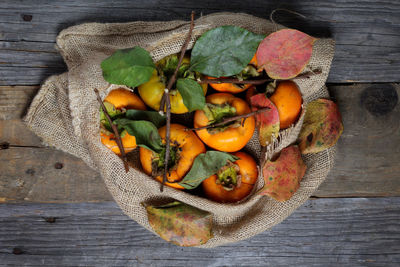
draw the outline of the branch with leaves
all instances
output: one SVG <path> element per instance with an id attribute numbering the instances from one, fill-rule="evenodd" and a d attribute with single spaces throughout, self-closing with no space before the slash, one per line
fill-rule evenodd
<path id="1" fill-rule="evenodd" d="M 164 165 L 165 163 L 164 169 L 163 180 L 160 187 L 160 191 L 163 192 L 164 185 L 167 179 L 168 168 L 168 164 L 170 155 L 170 136 L 171 114 L 171 106 L 169 92 L 176 80 L 176 78 L 187 48 L 191 38 L 192 33 L 194 26 L 194 16 L 195 14 L 193 10 L 191 14 L 191 19 L 190 28 L 185 41 L 181 49 L 180 54 L 179 60 L 176 68 L 173 74 L 170 79 L 162 97 L 160 108 L 160 112 L 166 111 L 166 151 L 164 161 Z"/>

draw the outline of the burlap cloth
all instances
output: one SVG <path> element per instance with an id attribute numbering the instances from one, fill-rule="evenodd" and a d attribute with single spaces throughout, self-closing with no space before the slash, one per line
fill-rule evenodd
<path id="1" fill-rule="evenodd" d="M 323 152 L 303 157 L 307 167 L 307 171 L 298 190 L 291 199 L 285 202 L 279 202 L 269 197 L 253 195 L 239 204 L 219 204 L 201 197 L 167 187 L 160 194 L 159 183 L 141 172 L 136 152 L 131 155 L 135 167 L 125 174 L 123 162 L 100 142 L 99 129 L 99 106 L 92 88 L 100 88 L 103 98 L 110 89 L 102 77 L 100 63 L 117 49 L 128 48 L 138 45 L 148 50 L 155 61 L 179 51 L 187 33 L 190 24 L 186 21 L 170 21 L 168 22 L 140 22 L 103 24 L 91 23 L 74 26 L 62 31 L 57 38 L 57 45 L 69 69 L 68 73 L 50 77 L 43 85 L 34 100 L 24 120 L 30 129 L 43 139 L 45 143 L 81 158 L 91 167 L 100 172 L 108 189 L 118 204 L 125 213 L 148 230 L 152 231 L 147 219 L 147 212 L 141 203 L 160 203 L 173 199 L 178 200 L 213 214 L 213 238 L 200 247 L 208 248 L 245 239 L 264 231 L 281 222 L 308 199 L 326 177 L 333 164 L 335 149 L 331 148 Z M 322 97 L 330 97 L 325 85 L 334 51 L 334 41 L 329 39 L 320 39 L 315 43 L 311 60 L 307 69 L 319 69 L 323 72 L 308 79 L 295 79 L 301 90 L 305 104 L 312 100 Z M 192 40 L 189 46 L 191 48 L 196 38 L 209 29 L 224 25 L 236 25 L 257 33 L 268 34 L 275 30 L 273 25 L 267 20 L 244 14 L 218 13 L 201 17 L 196 20 Z M 303 119 L 303 115 L 297 125 L 281 133 L 280 137 L 269 149 L 268 157 L 295 141 Z M 259 160 L 262 159 L 256 137 L 245 149 Z M 263 179 L 259 179 L 256 190 L 263 186 Z"/>

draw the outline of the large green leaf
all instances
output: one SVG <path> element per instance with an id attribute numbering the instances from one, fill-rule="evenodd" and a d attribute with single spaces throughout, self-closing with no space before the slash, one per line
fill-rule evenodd
<path id="1" fill-rule="evenodd" d="M 160 114 L 159 112 L 155 111 L 138 110 L 132 109 L 130 109 L 126 111 L 126 118 L 132 120 L 144 120 L 152 122 L 157 128 L 159 128 L 164 125 L 166 121 L 166 117 Z"/>
<path id="2" fill-rule="evenodd" d="M 104 79 L 110 83 L 114 84 L 130 86 L 131 87 L 135 87 L 144 83 L 149 80 L 155 68 L 155 65 L 149 53 L 144 49 L 138 46 L 133 47 L 135 48 L 118 50 L 112 55 L 106 59 L 101 63 L 101 67 L 103 71 L 103 75 Z"/>
<path id="3" fill-rule="evenodd" d="M 215 77 L 230 76 L 240 73 L 248 64 L 254 55 L 260 42 L 261 42 L 266 35 L 259 35 L 242 28 L 234 26 L 222 26 L 210 30 L 205 33 L 196 41 L 191 54 L 191 69 L 207 75 Z"/>
<path id="4" fill-rule="evenodd" d="M 162 143 L 161 138 L 156 128 L 152 122 L 142 120 L 140 121 L 135 121 L 127 119 L 122 118 L 114 121 L 113 123 L 117 124 L 120 127 L 124 129 L 131 135 L 135 136 L 137 145 L 151 150 L 157 153 L 161 152 L 163 147 Z"/>
<path id="5" fill-rule="evenodd" d="M 205 98 L 204 94 L 203 89 L 197 82 L 189 78 L 182 78 L 177 80 L 177 88 L 183 99 L 183 102 L 186 107 L 189 111 L 189 112 L 202 109 L 205 105 Z"/>
<path id="6" fill-rule="evenodd" d="M 209 239 L 213 237 L 212 230 L 212 214 L 180 202 L 175 201 L 162 206 L 146 206 L 149 223 L 155 232 L 162 238 L 167 241 L 180 246 L 197 246 L 206 243 Z"/>
<path id="7" fill-rule="evenodd" d="M 214 151 L 209 151 L 200 155 L 195 158 L 192 168 L 190 170 L 179 184 L 187 189 L 193 189 L 200 185 L 202 181 L 206 179 L 212 175 L 217 173 L 222 167 L 226 165 L 228 161 L 233 162 L 240 158 L 224 152 Z"/>

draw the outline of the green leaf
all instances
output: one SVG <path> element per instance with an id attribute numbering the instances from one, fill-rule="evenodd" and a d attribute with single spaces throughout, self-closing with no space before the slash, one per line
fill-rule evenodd
<path id="1" fill-rule="evenodd" d="M 187 189 L 193 189 L 200 185 L 202 181 L 206 179 L 212 175 L 215 174 L 224 166 L 230 161 L 233 162 L 239 159 L 239 158 L 230 154 L 224 152 L 216 151 L 209 151 L 199 155 L 195 159 L 192 167 L 187 175 L 183 179 L 179 184 Z"/>
<path id="2" fill-rule="evenodd" d="M 196 246 L 204 244 L 211 238 L 213 237 L 212 230 L 212 214 L 210 213 L 180 202 L 175 201 L 162 206 L 146 206 L 149 224 L 158 235 L 165 240 L 179 246 Z"/>
<path id="3" fill-rule="evenodd" d="M 247 65 L 255 54 L 259 43 L 264 39 L 265 35 L 259 35 L 242 28 L 234 26 L 222 26 L 210 30 L 205 33 L 196 41 L 191 54 L 191 69 L 207 75 L 215 77 L 230 76 L 240 73 Z"/>
<path id="4" fill-rule="evenodd" d="M 132 120 L 143 120 L 152 122 L 156 127 L 157 128 L 159 128 L 164 125 L 166 121 L 166 117 L 161 115 L 159 112 L 153 111 L 138 110 L 132 109 L 128 109 L 126 112 L 126 118 Z"/>
<path id="5" fill-rule="evenodd" d="M 189 111 L 189 112 L 202 109 L 205 105 L 205 98 L 204 94 L 203 89 L 197 82 L 189 78 L 185 78 L 185 79 L 182 78 L 177 80 L 177 89 L 181 95 L 182 96 L 184 105 L 186 106 Z"/>
<path id="6" fill-rule="evenodd" d="M 140 121 L 135 121 L 127 119 L 122 118 L 114 121 L 114 123 L 126 130 L 129 134 L 135 136 L 137 145 L 151 150 L 157 153 L 161 152 L 163 147 L 162 143 L 161 138 L 156 127 L 151 122 L 142 120 Z"/>
<path id="7" fill-rule="evenodd" d="M 138 46 L 133 47 L 135 48 L 118 50 L 112 55 L 106 59 L 101 63 L 101 67 L 103 71 L 103 75 L 104 79 L 110 83 L 114 84 L 130 86 L 131 87 L 135 87 L 144 83 L 149 80 L 155 68 L 155 65 L 149 53 L 144 49 Z"/>

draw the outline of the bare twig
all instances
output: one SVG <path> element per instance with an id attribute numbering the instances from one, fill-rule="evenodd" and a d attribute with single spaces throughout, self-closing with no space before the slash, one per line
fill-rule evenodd
<path id="1" fill-rule="evenodd" d="M 193 10 L 191 14 L 191 19 L 190 28 L 185 41 L 181 49 L 180 54 L 179 60 L 176 68 L 168 83 L 167 87 L 165 90 L 162 98 L 164 98 L 166 109 L 166 151 L 164 161 L 164 167 L 163 180 L 160 187 L 160 191 L 163 192 L 164 185 L 167 179 L 168 165 L 170 155 L 170 135 L 171 113 L 171 107 L 169 93 L 172 87 L 176 80 L 176 78 L 187 48 L 191 38 L 192 33 L 194 26 L 194 16 L 195 14 Z M 160 111 L 164 111 L 164 105 L 160 105 Z"/>
<path id="2" fill-rule="evenodd" d="M 278 8 L 276 9 L 275 9 L 271 12 L 270 16 L 270 20 L 273 24 L 274 26 L 274 31 L 277 31 L 277 23 L 274 21 L 273 16 L 275 13 L 275 12 L 279 11 L 283 11 L 293 14 L 297 15 L 303 18 L 307 18 L 306 16 L 300 13 L 283 8 Z"/>
<path id="3" fill-rule="evenodd" d="M 262 84 L 266 82 L 270 82 L 274 80 L 269 78 L 267 79 L 249 80 L 242 80 L 231 78 L 216 78 L 214 79 L 204 79 L 198 80 L 198 83 L 205 84 L 218 84 L 225 83 L 244 84 L 252 84 L 257 85 Z"/>
<path id="4" fill-rule="evenodd" d="M 276 80 L 279 81 L 286 80 L 284 79 L 273 79 L 269 78 L 267 79 L 249 80 L 242 80 L 231 78 L 216 78 L 214 79 L 204 79 L 198 80 L 198 83 L 205 84 L 203 83 L 210 84 L 233 83 L 236 84 L 250 84 L 259 85 L 267 82 L 271 82 Z M 322 71 L 318 69 L 312 71 L 306 72 L 295 77 L 292 79 L 300 79 L 309 78 L 314 75 L 323 73 L 322 72 Z"/>
<path id="5" fill-rule="evenodd" d="M 196 128 L 187 128 L 184 130 L 193 130 L 195 131 L 205 129 L 212 128 L 225 125 L 227 123 L 235 121 L 241 119 L 245 119 L 254 115 L 261 113 L 270 109 L 269 107 L 265 107 L 249 113 L 244 114 L 231 117 L 223 119 L 221 122 L 215 123 L 200 127 Z"/>
<path id="6" fill-rule="evenodd" d="M 99 94 L 99 92 L 95 87 L 94 92 L 96 93 L 97 99 L 100 104 L 103 111 L 108 121 L 111 126 L 113 131 L 116 138 L 116 142 L 118 146 L 121 153 L 122 160 L 124 164 L 125 170 L 127 172 L 129 171 L 129 167 L 127 163 L 127 159 L 124 148 L 122 144 L 122 140 L 119 134 L 118 130 L 116 126 L 112 121 L 111 117 L 110 117 L 104 104 Z"/>

